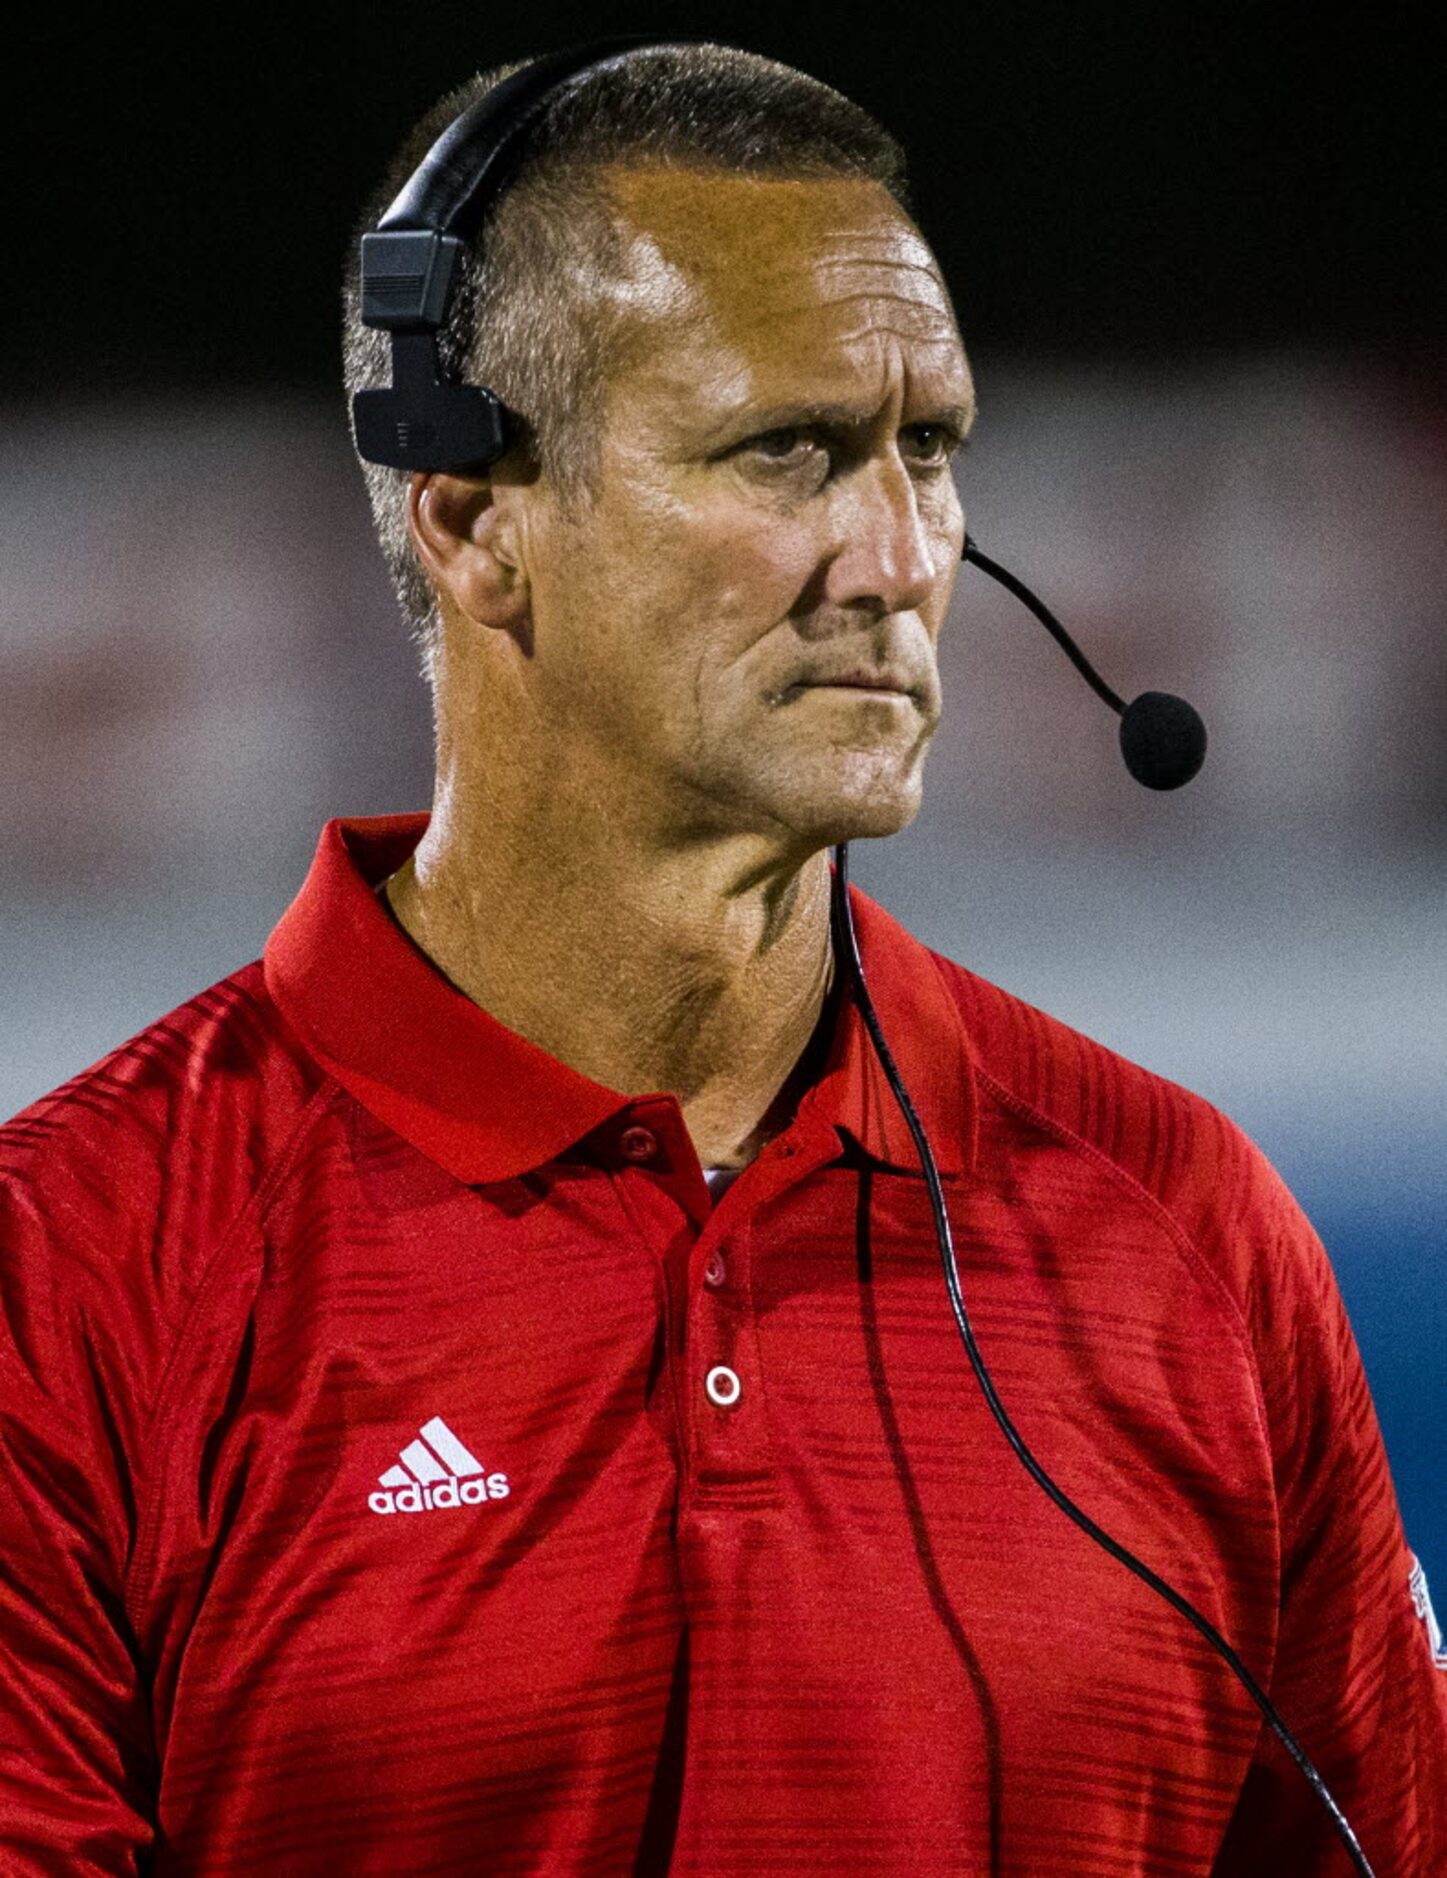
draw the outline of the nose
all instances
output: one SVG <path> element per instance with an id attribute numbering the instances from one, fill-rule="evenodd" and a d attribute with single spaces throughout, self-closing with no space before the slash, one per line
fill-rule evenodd
<path id="1" fill-rule="evenodd" d="M 914 480 L 896 451 L 870 457 L 848 480 L 847 496 L 843 488 L 836 520 L 839 544 L 828 566 L 823 594 L 837 606 L 863 608 L 890 615 L 922 608 L 936 580 L 936 563 Z"/>

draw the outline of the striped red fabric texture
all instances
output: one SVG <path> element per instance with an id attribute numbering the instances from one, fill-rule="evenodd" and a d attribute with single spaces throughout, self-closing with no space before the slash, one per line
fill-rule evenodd
<path id="1" fill-rule="evenodd" d="M 983 1404 L 950 1312 L 922 1172 L 852 1001 L 831 1003 L 825 1063 L 791 1125 L 713 1202 L 673 1096 L 607 1091 L 505 1029 L 456 991 L 404 934 L 374 890 L 421 838 L 423 813 L 328 822 L 307 881 L 256 960 L 162 1018 L 0 1128 L 0 1863 L 8 1874 L 541 1874 L 836 1877 L 1339 1874 L 1349 1867 L 1322 1811 L 1230 1673 L 1187 1624 L 1063 1517 L 1022 1470 Z M 1244 1654 L 1344 1806 L 1381 1878 L 1446 1871 L 1447 1698 L 1357 1351 L 1321 1241 L 1265 1157 L 1221 1111 L 940 956 L 851 887 L 862 954 L 882 1025 L 938 1154 L 966 1300 L 1002 1399 L 1044 1466 L 1089 1513 L 1194 1601 Z"/>

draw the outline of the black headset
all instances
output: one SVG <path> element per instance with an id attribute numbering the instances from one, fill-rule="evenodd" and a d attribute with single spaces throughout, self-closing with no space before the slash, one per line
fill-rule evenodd
<path id="1" fill-rule="evenodd" d="M 514 433 L 508 409 L 490 388 L 460 383 L 445 374 L 438 348 L 462 253 L 527 158 L 530 132 L 555 104 L 642 49 L 663 50 L 686 42 L 627 38 L 596 42 L 537 58 L 504 79 L 459 115 L 437 139 L 371 232 L 361 238 L 361 319 L 392 336 L 392 385 L 355 392 L 351 405 L 356 446 L 364 460 L 402 470 L 480 474 L 504 454 Z M 914 1140 L 926 1179 L 950 1304 L 984 1401 L 1018 1458 L 1041 1489 L 1075 1524 L 1185 1617 L 1229 1666 L 1315 1791 L 1363 1878 L 1375 1878 L 1351 1827 L 1317 1770 L 1235 1650 L 1203 1614 L 1077 1506 L 1041 1466 L 1006 1413 L 979 1351 L 963 1300 L 943 1192 L 933 1152 L 886 1043 L 867 988 L 848 897 L 847 843 L 834 848 L 830 923 L 836 951 L 844 956 L 874 1049 Z M 967 534 L 962 555 L 1011 592 L 1046 626 L 1093 689 L 1119 715 L 1121 752 L 1132 775 L 1146 787 L 1168 791 L 1190 781 L 1205 760 L 1206 728 L 1191 704 L 1167 693 L 1145 691 L 1127 705 L 1099 676 L 1055 617 L 1023 583 L 981 552 Z"/>

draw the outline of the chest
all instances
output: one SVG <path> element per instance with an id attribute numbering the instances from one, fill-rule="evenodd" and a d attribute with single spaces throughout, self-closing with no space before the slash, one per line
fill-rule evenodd
<path id="1" fill-rule="evenodd" d="M 507 1820 L 520 1856 L 561 1832 L 583 1844 L 644 1829 L 662 1755 L 673 1740 L 677 1847 L 747 1845 L 762 1764 L 791 1790 L 790 1831 L 853 1847 L 860 1870 L 974 1853 L 1008 1814 L 1024 1830 L 1078 1818 L 1084 1794 L 1110 1812 L 1112 1831 L 1159 1832 L 1161 1788 L 1237 1779 L 1255 1736 L 1228 1672 L 1177 1616 L 1080 1532 L 1029 1479 L 986 1406 L 954 1323 L 922 1182 L 836 1167 L 752 1207 L 743 1179 L 701 1229 L 657 1182 L 573 1172 L 547 1193 L 338 1183 L 268 1222 L 267 1255 L 250 1275 L 240 1263 L 196 1322 L 187 1354 L 194 1385 L 173 1404 L 151 1598 L 169 1806 L 198 1818 L 225 1765 L 219 1842 L 289 1808 L 348 1809 L 382 1845 L 398 1818 L 427 1821 L 442 1845 Z M 986 1364 L 1019 1433 L 1067 1494 L 1195 1602 L 1261 1666 L 1272 1644 L 1274 1514 L 1249 1362 L 1212 1300 L 1158 1232 L 1084 1181 L 1045 1193 L 953 1185 L 948 1198 L 964 1295 Z M 892 1821 L 873 1867 L 868 1820 Z"/>

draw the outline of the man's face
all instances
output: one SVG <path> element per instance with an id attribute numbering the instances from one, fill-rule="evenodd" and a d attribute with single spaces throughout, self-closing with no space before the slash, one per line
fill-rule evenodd
<path id="1" fill-rule="evenodd" d="M 533 650 L 529 677 L 547 734 L 567 740 L 630 820 L 643 815 L 668 839 L 751 831 L 796 852 L 901 829 L 919 808 L 924 756 L 941 711 L 936 646 L 960 559 L 965 524 L 948 461 L 973 415 L 973 387 L 947 294 L 929 248 L 878 185 L 853 181 L 791 182 L 647 168 L 610 173 L 629 253 L 620 338 L 607 382 L 595 496 L 572 521 L 542 496 L 528 528 Z"/>

